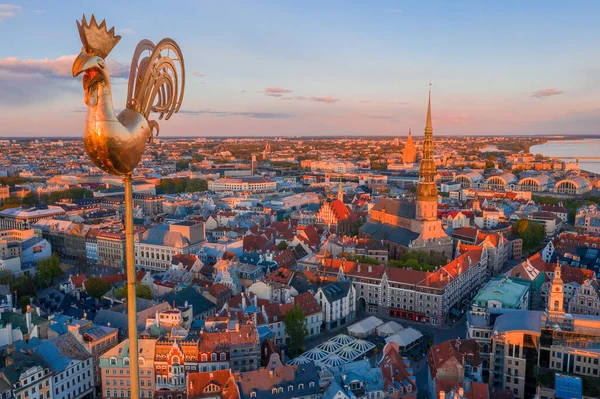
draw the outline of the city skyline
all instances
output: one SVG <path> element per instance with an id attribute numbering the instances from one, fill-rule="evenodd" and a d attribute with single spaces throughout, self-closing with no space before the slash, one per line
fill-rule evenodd
<path id="1" fill-rule="evenodd" d="M 433 82 L 433 122 L 436 135 L 475 135 L 596 134 L 600 111 L 594 104 L 600 90 L 597 65 L 600 57 L 592 50 L 600 35 L 592 19 L 600 5 L 588 1 L 585 13 L 560 2 L 531 2 L 525 5 L 434 2 L 428 5 L 383 1 L 376 4 L 304 3 L 283 2 L 273 6 L 264 2 L 178 3 L 154 23 L 142 23 L 156 13 L 160 3 L 147 1 L 144 8 L 109 1 L 93 6 L 71 1 L 64 8 L 38 1 L 12 2 L 0 5 L 0 34 L 16 38 L 0 47 L 0 104 L 5 111 L 0 137 L 39 136 L 80 136 L 84 115 L 80 82 L 69 75 L 73 57 L 80 51 L 75 22 L 85 11 L 115 27 L 122 40 L 109 57 L 117 108 L 123 107 L 129 56 L 139 40 L 171 36 L 181 44 L 186 62 L 187 78 L 186 96 L 179 117 L 161 125 L 161 136 L 405 136 L 410 126 L 416 136 L 423 133 L 428 82 Z M 56 103 L 48 103 L 48 99 L 58 95 Z"/>

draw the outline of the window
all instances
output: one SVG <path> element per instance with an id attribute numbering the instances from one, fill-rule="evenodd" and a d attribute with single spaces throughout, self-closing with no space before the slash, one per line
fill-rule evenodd
<path id="1" fill-rule="evenodd" d="M 250 395 L 251 398 L 255 398 L 256 396 L 256 392 L 251 392 Z"/>

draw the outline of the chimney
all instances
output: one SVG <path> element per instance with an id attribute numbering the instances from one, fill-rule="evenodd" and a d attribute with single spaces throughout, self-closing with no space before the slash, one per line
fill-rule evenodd
<path id="1" fill-rule="evenodd" d="M 273 378 L 274 376 L 274 372 L 275 371 L 271 370 L 269 372 L 270 377 Z"/>
<path id="2" fill-rule="evenodd" d="M 371 272 L 372 272 L 372 267 L 370 264 L 368 267 L 368 271 Z"/>
<path id="3" fill-rule="evenodd" d="M 439 393 L 439 399 L 445 399 L 445 392 L 441 391 Z"/>
<path id="4" fill-rule="evenodd" d="M 458 393 L 461 398 L 465 397 L 464 396 L 464 391 L 463 387 L 459 387 Z"/>
<path id="5" fill-rule="evenodd" d="M 31 307 L 29 306 L 27 307 L 26 316 L 26 322 L 27 332 L 30 333 L 32 328 L 32 320 Z"/>

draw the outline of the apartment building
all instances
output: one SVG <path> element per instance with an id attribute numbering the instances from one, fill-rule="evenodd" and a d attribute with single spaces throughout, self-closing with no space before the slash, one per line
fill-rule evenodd
<path id="1" fill-rule="evenodd" d="M 42 340 L 39 345 L 33 348 L 33 352 L 43 357 L 50 365 L 53 372 L 53 381 L 51 387 L 52 389 L 50 397 L 54 399 L 70 399 L 93 398 L 95 392 L 94 371 L 93 360 L 92 356 L 73 335 L 69 333 L 65 333 L 55 338 L 47 340 Z"/>
<path id="2" fill-rule="evenodd" d="M 142 269 L 149 270 L 167 270 L 171 268 L 171 263 L 174 256 L 183 254 L 188 255 L 194 253 L 199 249 L 201 244 L 205 239 L 205 227 L 204 222 L 186 221 L 182 221 L 174 224 L 157 226 L 149 229 L 135 236 L 135 261 L 137 266 Z"/>
<path id="3" fill-rule="evenodd" d="M 99 387 L 102 382 L 101 378 L 100 361 L 100 357 L 118 344 L 118 329 L 114 327 L 94 325 L 91 321 L 85 320 L 73 320 L 67 327 L 70 334 L 72 334 L 87 351 L 92 356 L 93 366 L 94 384 Z"/>
<path id="4" fill-rule="evenodd" d="M 4 203 L 10 196 L 9 186 L 4 185 L 0 185 L 0 205 Z"/>
<path id="5" fill-rule="evenodd" d="M 28 355 L 14 351 L 14 347 L 10 347 L 6 361 L 6 366 L 0 370 L 0 376 L 9 386 L 12 391 L 13 398 L 18 399 L 50 399 L 53 397 L 52 390 L 52 379 L 53 373 L 50 364 L 42 357 L 36 354 Z"/>
<path id="6" fill-rule="evenodd" d="M 133 198 L 134 206 L 142 209 L 145 216 L 151 218 L 163 213 L 163 202 L 164 198 L 161 196 L 149 194 L 138 193 L 134 193 Z"/>
<path id="7" fill-rule="evenodd" d="M 246 177 L 234 178 L 224 177 L 208 182 L 208 190 L 216 192 L 225 192 L 229 191 L 236 192 L 272 192 L 277 190 L 277 183 L 274 181 L 269 181 L 261 176 L 248 176 Z"/>
<path id="8" fill-rule="evenodd" d="M 121 233 L 107 232 L 102 231 L 97 236 L 98 263 L 107 266 L 124 268 L 125 264 L 125 235 Z"/>
<path id="9" fill-rule="evenodd" d="M 341 281 L 327 284 L 318 288 L 315 297 L 323 313 L 323 324 L 324 328 L 329 329 L 335 328 L 350 322 L 356 317 L 356 290 L 351 282 L 345 282 Z"/>
<path id="10" fill-rule="evenodd" d="M 102 393 L 103 399 L 108 399 L 127 398 L 131 397 L 130 386 L 130 365 L 129 342 L 125 340 L 105 353 L 100 358 L 100 363 L 102 386 Z M 138 356 L 140 376 L 140 398 L 153 398 L 155 391 L 155 371 L 154 364 L 156 339 L 138 339 Z"/>
<path id="11" fill-rule="evenodd" d="M 462 254 L 446 265 L 433 272 L 422 271 L 363 264 L 341 260 L 324 259 L 318 270 L 320 274 L 336 278 L 340 281 L 351 281 L 356 291 L 357 309 L 375 313 L 437 325 L 442 325 L 447 322 L 451 314 L 460 314 L 458 310 L 464 306 L 465 300 L 470 299 L 484 282 L 487 276 L 488 251 L 485 247 L 475 246 Z"/>
<path id="12" fill-rule="evenodd" d="M 15 229 L 24 230 L 29 229 L 32 224 L 42 219 L 55 217 L 66 213 L 62 207 L 56 206 L 49 206 L 45 207 L 23 208 L 11 208 L 0 211 L 0 230 Z"/>

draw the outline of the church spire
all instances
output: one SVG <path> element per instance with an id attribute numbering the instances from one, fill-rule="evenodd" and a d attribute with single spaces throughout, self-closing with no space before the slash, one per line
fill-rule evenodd
<path id="1" fill-rule="evenodd" d="M 343 190 L 342 181 L 341 177 L 340 177 L 338 190 L 337 199 L 341 201 L 343 204 L 344 200 L 344 194 Z"/>
<path id="2" fill-rule="evenodd" d="M 435 181 L 436 173 L 436 169 L 433 157 L 434 153 L 434 148 L 432 135 L 433 133 L 431 111 L 431 88 L 429 91 L 427 114 L 422 153 L 422 157 L 419 170 L 419 180 L 417 190 L 417 201 L 422 202 L 437 202 L 438 191 Z M 425 212 L 420 216 L 426 219 L 436 218 L 437 214 L 434 215 L 433 209 L 428 209 L 428 212 Z M 434 210 L 437 212 L 437 205 Z"/>

